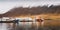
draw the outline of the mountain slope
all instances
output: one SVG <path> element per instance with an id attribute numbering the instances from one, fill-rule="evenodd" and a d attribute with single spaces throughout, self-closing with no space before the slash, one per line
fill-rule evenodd
<path id="1" fill-rule="evenodd" d="M 27 15 L 33 15 L 46 14 L 60 14 L 60 6 L 55 6 L 51 5 L 50 7 L 46 6 L 40 7 L 41 6 L 35 7 L 28 8 L 30 7 L 25 8 L 21 7 L 11 9 L 11 10 L 4 14 L 2 15 L 7 16 L 14 16 L 12 17 L 16 16 Z"/>

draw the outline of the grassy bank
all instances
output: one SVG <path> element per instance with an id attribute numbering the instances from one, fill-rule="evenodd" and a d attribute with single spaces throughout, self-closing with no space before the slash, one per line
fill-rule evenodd
<path id="1" fill-rule="evenodd" d="M 47 20 L 60 20 L 60 14 L 44 14 L 36 15 L 32 15 L 28 14 L 30 15 L 22 15 L 17 17 L 23 17 L 21 18 L 26 17 L 31 17 L 33 20 L 36 16 L 41 17 Z"/>

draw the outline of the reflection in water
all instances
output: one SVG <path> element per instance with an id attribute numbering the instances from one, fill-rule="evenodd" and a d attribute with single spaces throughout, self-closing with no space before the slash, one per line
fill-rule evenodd
<path id="1" fill-rule="evenodd" d="M 9 29 L 7 25 L 8 24 L 2 23 L 0 23 L 0 30 L 8 30 Z"/>
<path id="2" fill-rule="evenodd" d="M 60 21 L 59 19 L 59 21 L 57 20 L 58 21 L 53 20 L 55 21 L 51 20 L 53 21 L 47 20 L 49 21 L 39 22 L 19 22 L 19 24 L 15 23 L 0 23 L 0 30 L 60 30 L 60 23 L 59 25 Z"/>
<path id="3" fill-rule="evenodd" d="M 19 22 L 19 24 L 13 23 L 0 23 L 0 30 L 30 30 L 28 29 L 34 30 L 38 28 L 39 25 L 40 27 L 40 22 L 35 22 L 37 23 L 31 22 Z"/>

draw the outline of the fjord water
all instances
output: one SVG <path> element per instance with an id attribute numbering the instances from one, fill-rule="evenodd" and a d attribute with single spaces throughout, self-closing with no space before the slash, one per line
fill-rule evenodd
<path id="1" fill-rule="evenodd" d="M 16 23 L 0 23 L 0 30 L 60 30 L 60 20 L 44 20 L 44 22 L 19 22 L 18 24 Z"/>

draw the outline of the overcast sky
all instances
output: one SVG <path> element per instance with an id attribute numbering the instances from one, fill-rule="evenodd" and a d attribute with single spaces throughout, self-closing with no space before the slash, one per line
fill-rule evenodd
<path id="1" fill-rule="evenodd" d="M 15 7 L 20 7 L 21 6 L 25 7 L 32 6 L 30 7 L 34 6 L 45 5 L 49 4 L 48 5 L 54 4 L 55 5 L 56 5 L 60 4 L 60 0 L 0 0 L 0 14 L 6 13 L 6 12 Z"/>

